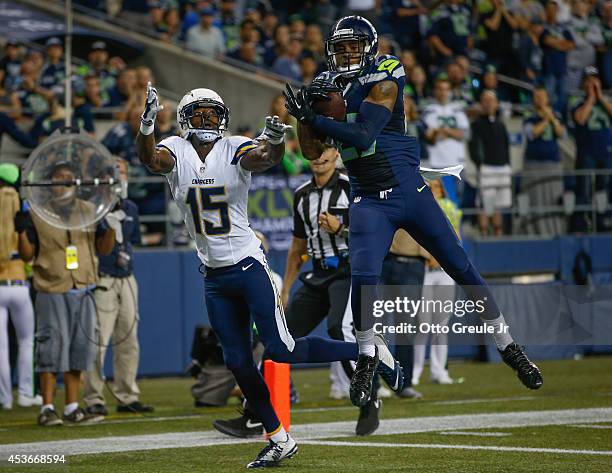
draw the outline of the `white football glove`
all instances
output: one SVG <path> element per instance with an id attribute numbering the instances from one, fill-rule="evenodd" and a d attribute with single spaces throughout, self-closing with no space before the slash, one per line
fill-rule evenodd
<path id="1" fill-rule="evenodd" d="M 118 244 L 122 244 L 123 240 L 122 221 L 126 218 L 126 213 L 122 210 L 116 210 L 116 211 L 108 213 L 105 218 L 106 222 L 110 228 L 115 231 L 115 238 Z"/>
<path id="2" fill-rule="evenodd" d="M 150 135 L 154 130 L 154 125 L 157 113 L 163 109 L 163 105 L 159 105 L 159 100 L 157 90 L 148 81 L 145 108 L 141 117 L 141 121 L 140 132 L 144 135 Z"/>
<path id="3" fill-rule="evenodd" d="M 266 117 L 264 130 L 262 132 L 255 140 L 260 141 L 266 140 L 273 145 L 277 145 L 283 142 L 286 131 L 287 132 L 293 128 L 291 125 L 287 125 L 282 122 L 279 117 L 275 115 L 274 117 L 268 116 Z"/>

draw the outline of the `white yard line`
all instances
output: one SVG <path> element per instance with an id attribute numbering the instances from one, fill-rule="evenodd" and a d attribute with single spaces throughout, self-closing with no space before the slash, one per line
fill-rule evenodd
<path id="1" fill-rule="evenodd" d="M 612 408 L 590 408 L 585 409 L 530 411 L 516 412 L 406 418 L 382 420 L 379 428 L 374 435 L 387 435 L 426 432 L 449 431 L 472 429 L 500 428 L 574 424 L 586 424 L 606 422 L 612 422 Z M 262 441 L 259 439 L 240 440 L 231 438 L 214 431 L 202 432 L 180 432 L 145 435 L 102 437 L 94 438 L 0 445 L 0 459 L 16 453 L 25 454 L 54 454 L 75 455 L 174 448 L 200 447 Z M 291 426 L 291 433 L 299 442 L 321 439 L 354 436 L 355 422 L 351 421 L 296 425 Z"/>
<path id="2" fill-rule="evenodd" d="M 444 435 L 454 435 L 467 436 L 490 437 L 502 437 L 511 436 L 511 433 L 497 432 L 488 432 L 466 431 L 442 431 L 437 434 Z"/>
<path id="3" fill-rule="evenodd" d="M 465 404 L 490 403 L 520 401 L 527 401 L 536 399 L 541 397 L 529 396 L 517 396 L 513 397 L 487 398 L 461 399 L 463 400 L 438 401 L 418 400 L 419 404 L 436 405 L 461 405 Z M 336 407 L 306 408 L 292 408 L 291 412 L 300 413 L 321 412 L 343 410 L 351 410 L 355 408 L 351 406 L 340 406 Z"/>
<path id="4" fill-rule="evenodd" d="M 612 425 L 606 425 L 582 424 L 575 424 L 577 425 L 573 425 L 573 427 L 585 428 L 596 429 L 612 429 Z"/>
<path id="5" fill-rule="evenodd" d="M 391 444 L 387 443 L 367 442 L 328 441 L 327 441 L 305 440 L 300 444 L 331 446 L 353 446 L 360 447 L 364 446 L 381 448 L 414 448 L 437 449 L 483 450 L 513 452 L 545 453 L 562 454 L 591 455 L 612 455 L 612 451 L 579 450 L 567 449 L 543 448 L 514 447 L 498 446 L 459 445 L 435 444 L 425 444 L 397 443 Z"/>
<path id="6" fill-rule="evenodd" d="M 478 403 L 489 402 L 498 402 L 521 401 L 527 401 L 537 399 L 535 396 L 517 396 L 515 397 L 506 397 L 486 399 L 487 398 L 475 399 L 452 400 L 446 401 L 436 401 L 430 402 L 430 404 L 439 405 L 458 405 Z"/>
<path id="7" fill-rule="evenodd" d="M 208 416 L 204 414 L 186 414 L 188 415 L 166 416 L 145 415 L 128 418 L 121 417 L 117 418 L 109 418 L 99 425 L 157 422 L 171 421 L 175 420 L 204 418 Z M 514 397 L 465 399 L 463 400 L 447 401 L 417 401 L 422 404 L 441 405 L 448 405 L 482 403 L 489 402 L 493 403 L 497 402 L 524 401 L 535 399 L 535 397 L 527 396 L 518 396 Z M 354 406 L 338 406 L 336 407 L 304 408 L 292 408 L 291 412 L 296 414 L 335 411 L 352 411 L 356 409 Z M 20 421 L 10 424 L 12 428 L 24 425 L 31 425 L 31 421 Z M 221 419 L 225 414 L 218 414 Z"/>

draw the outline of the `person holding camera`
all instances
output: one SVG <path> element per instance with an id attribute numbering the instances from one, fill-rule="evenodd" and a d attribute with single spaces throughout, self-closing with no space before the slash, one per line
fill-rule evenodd
<path id="1" fill-rule="evenodd" d="M 36 291 L 35 309 L 37 326 L 36 337 L 36 368 L 39 373 L 43 402 L 38 421 L 39 426 L 55 426 L 65 424 L 80 424 L 101 421 L 103 416 L 87 414 L 78 404 L 81 372 L 92 369 L 95 353 L 95 310 L 92 292 L 97 282 L 98 261 L 94 253 L 107 254 L 112 250 L 115 236 L 106 219 L 97 225 L 75 230 L 52 226 L 35 213 L 19 211 L 15 217 L 14 226 L 19 235 L 18 248 L 21 258 L 26 261 L 33 261 L 33 280 Z M 49 187 L 48 205 L 65 223 L 82 221 L 84 214 L 95 212 L 92 204 L 78 198 L 76 185 L 54 185 Z M 72 161 L 59 160 L 50 164 L 47 178 L 52 182 L 74 182 L 80 173 Z M 63 373 L 65 388 L 65 404 L 62 418 L 57 413 L 54 406 L 54 393 L 58 373 Z"/>
<path id="2" fill-rule="evenodd" d="M 87 406 L 86 412 L 92 415 L 108 415 L 103 391 L 104 387 L 103 366 L 106 351 L 112 337 L 114 377 L 112 392 L 114 397 L 120 402 L 117 407 L 117 412 L 131 412 L 136 413 L 153 412 L 154 407 L 142 404 L 139 400 L 139 391 L 136 381 L 139 358 L 139 345 L 137 336 L 138 322 L 138 285 L 133 273 L 133 246 L 141 243 L 138 210 L 136 204 L 127 198 L 128 164 L 124 159 L 116 158 L 123 191 L 122 198 L 113 211 L 107 218 L 115 221 L 116 228 L 114 245 L 109 255 L 100 255 L 99 279 L 95 292 L 95 301 L 97 310 L 99 334 L 98 350 L 94 369 L 86 374 L 84 399 Z"/>

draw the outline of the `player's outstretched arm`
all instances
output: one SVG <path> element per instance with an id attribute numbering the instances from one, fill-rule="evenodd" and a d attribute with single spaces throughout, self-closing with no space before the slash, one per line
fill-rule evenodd
<path id="1" fill-rule="evenodd" d="M 154 125 L 157 113 L 164 108 L 159 105 L 159 101 L 156 89 L 152 87 L 150 81 L 147 86 L 147 94 L 145 106 L 141 119 L 141 126 L 136 138 L 137 152 L 140 161 L 153 173 L 160 174 L 164 174 L 169 172 L 173 169 L 175 162 L 169 151 L 163 148 L 156 148 L 154 136 Z"/>
<path id="2" fill-rule="evenodd" d="M 388 122 L 397 99 L 398 87 L 394 81 L 384 80 L 375 85 L 361 105 L 355 122 L 340 122 L 320 115 L 304 114 L 302 110 L 309 108 L 305 102 L 305 95 L 301 93 L 296 96 L 288 89 L 285 95 L 288 111 L 299 120 L 304 123 L 310 123 L 320 133 L 339 141 L 346 147 L 352 146 L 362 151 L 369 149 L 372 144 Z"/>
<path id="3" fill-rule="evenodd" d="M 285 153 L 285 146 L 284 137 L 286 132 L 290 130 L 292 126 L 284 124 L 278 116 L 266 117 L 265 127 L 262 133 L 256 139 L 260 144 L 251 150 L 240 160 L 240 164 L 245 170 L 253 172 L 263 172 L 280 163 Z"/>

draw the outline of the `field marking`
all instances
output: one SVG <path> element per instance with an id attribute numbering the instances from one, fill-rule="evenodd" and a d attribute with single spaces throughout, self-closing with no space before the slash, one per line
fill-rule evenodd
<path id="1" fill-rule="evenodd" d="M 517 447 L 497 446 L 462 445 L 440 444 L 428 444 L 396 443 L 359 442 L 339 441 L 327 441 L 305 440 L 300 442 L 301 444 L 312 445 L 335 446 L 355 446 L 359 447 L 364 446 L 370 447 L 397 448 L 416 448 L 439 449 L 483 450 L 513 452 L 545 453 L 562 454 L 591 455 L 597 455 L 612 456 L 612 451 L 581 450 L 546 448 Z"/>
<path id="2" fill-rule="evenodd" d="M 476 429 L 520 427 L 551 425 L 584 424 L 612 422 L 612 408 L 588 408 L 581 409 L 530 411 L 407 418 L 381 420 L 379 429 L 372 435 L 384 435 Z M 11 454 L 33 454 L 37 453 L 75 455 L 115 452 L 155 450 L 169 448 L 200 447 L 255 442 L 259 443 L 263 439 L 234 439 L 214 431 L 196 431 L 194 432 L 177 432 L 143 435 L 103 437 L 0 445 L 0 459 L 6 458 Z M 290 431 L 298 442 L 323 439 L 354 436 L 355 421 L 293 425 Z"/>
<path id="3" fill-rule="evenodd" d="M 497 402 L 520 401 L 527 401 L 537 399 L 540 397 L 532 396 L 517 396 L 515 397 L 505 397 L 486 399 L 487 398 L 467 399 L 459 400 L 437 401 L 433 401 L 429 404 L 440 405 L 459 405 L 476 403 L 489 402 Z"/>
<path id="4" fill-rule="evenodd" d="M 502 437 L 511 436 L 511 433 L 497 432 L 482 432 L 460 431 L 443 431 L 437 433 L 440 435 L 455 435 L 468 436 L 489 437 Z"/>
<path id="5" fill-rule="evenodd" d="M 516 396 L 514 397 L 486 398 L 478 398 L 457 400 L 443 401 L 418 400 L 419 404 L 434 405 L 458 405 L 480 403 L 489 403 L 517 401 L 527 401 L 541 398 L 542 396 L 537 397 L 535 396 Z M 336 407 L 306 408 L 299 408 L 293 409 L 290 411 L 297 413 L 323 412 L 341 410 L 351 410 L 355 408 L 351 406 L 338 406 Z"/>
<path id="6" fill-rule="evenodd" d="M 104 421 L 104 422 L 97 425 L 122 424 L 152 422 L 158 422 L 187 419 L 195 419 L 208 417 L 210 413 L 206 414 L 190 414 L 171 416 L 162 416 L 144 415 L 140 417 L 125 418 L 121 417 L 114 417 Z M 449 401 L 436 401 L 418 400 L 419 404 L 436 405 L 454 405 L 478 403 L 492 402 L 525 401 L 536 399 L 534 396 L 518 396 L 514 397 L 490 398 L 479 398 Z M 355 406 L 338 406 L 334 407 L 304 408 L 292 408 L 291 412 L 296 414 L 334 411 L 355 410 Z M 34 422 L 31 420 L 20 420 L 14 422 L 6 423 L 2 423 L 3 426 L 15 427 L 24 426 L 31 426 Z M 223 413 L 218 413 L 221 418 Z"/>
<path id="7" fill-rule="evenodd" d="M 612 429 L 612 425 L 606 425 L 586 424 L 576 424 L 572 426 L 575 427 L 583 428 L 598 429 Z"/>

